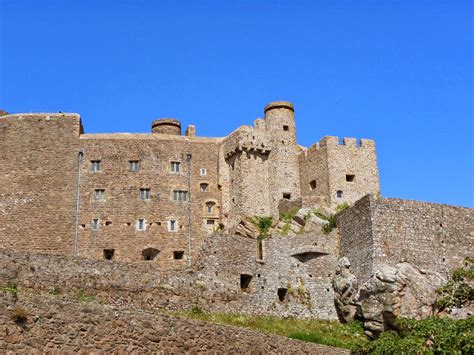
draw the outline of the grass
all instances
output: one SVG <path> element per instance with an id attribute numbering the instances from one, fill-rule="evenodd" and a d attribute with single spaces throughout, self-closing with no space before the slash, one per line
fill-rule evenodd
<path id="1" fill-rule="evenodd" d="M 209 313 L 198 310 L 194 307 L 192 311 L 185 313 L 185 316 L 196 319 L 217 323 L 237 326 L 279 335 L 330 346 L 348 349 L 363 347 L 368 341 L 363 332 L 361 325 L 356 322 L 345 324 L 341 324 L 338 322 L 326 321 L 313 319 L 309 320 L 305 320 L 293 318 L 281 318 L 270 316 L 264 316 L 246 315 L 226 313 Z"/>

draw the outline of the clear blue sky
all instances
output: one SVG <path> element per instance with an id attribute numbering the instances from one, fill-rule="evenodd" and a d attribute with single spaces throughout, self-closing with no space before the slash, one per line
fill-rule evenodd
<path id="1" fill-rule="evenodd" d="M 295 104 L 298 142 L 307 147 L 326 135 L 376 139 L 383 195 L 474 207 L 473 2 L 469 0 L 342 1 L 212 0 L 187 1 L 95 0 L 0 0 L 0 107 L 10 112 L 76 112 L 81 113 L 86 132 L 149 132 L 151 120 L 160 117 L 177 117 L 184 125 L 196 123 L 199 136 L 222 136 L 262 115 L 264 104 L 274 100 L 289 100 Z"/>

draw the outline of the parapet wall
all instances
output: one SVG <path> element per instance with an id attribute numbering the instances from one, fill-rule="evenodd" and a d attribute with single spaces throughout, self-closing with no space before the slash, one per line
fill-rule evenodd
<path id="1" fill-rule="evenodd" d="M 0 290 L 0 341 L 2 350 L 11 353 L 151 353 L 262 353 L 343 354 L 349 354 L 347 350 L 333 348 L 242 328 L 206 322 L 152 312 L 145 312 L 139 309 L 128 309 L 91 302 L 75 302 L 50 295 L 25 295 L 21 293 L 14 298 Z M 15 308 L 24 310 L 27 320 L 19 327 L 13 320 L 11 314 Z"/>
<path id="2" fill-rule="evenodd" d="M 352 204 L 368 193 L 379 194 L 380 188 L 375 146 L 374 140 L 350 138 L 345 137 L 341 140 L 334 136 L 327 136 L 300 154 L 299 159 L 301 186 L 302 195 L 304 200 L 311 200 L 318 196 L 325 197 L 330 205 L 334 207 L 345 202 Z"/>
<path id="3" fill-rule="evenodd" d="M 338 219 L 338 225 L 341 235 L 341 254 L 348 257 L 351 261 L 354 272 L 361 282 L 366 281 L 371 274 L 383 264 L 393 265 L 402 262 L 407 262 L 418 268 L 440 273 L 447 278 L 454 269 L 461 267 L 464 259 L 473 256 L 474 244 L 474 210 L 468 208 L 422 202 L 388 198 L 377 198 L 369 195 L 360 200 L 352 207 L 344 212 Z"/>

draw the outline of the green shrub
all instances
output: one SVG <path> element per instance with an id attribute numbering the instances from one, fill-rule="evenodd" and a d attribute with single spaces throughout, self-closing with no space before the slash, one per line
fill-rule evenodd
<path id="1" fill-rule="evenodd" d="M 459 308 L 465 304 L 474 301 L 474 288 L 470 286 L 468 282 L 474 281 L 474 263 L 471 258 L 466 258 L 464 264 L 465 266 L 454 271 L 450 281 L 442 287 L 436 290 L 438 296 L 435 303 L 435 307 L 437 311 L 442 311 L 448 308 L 454 307 Z"/>
<path id="2" fill-rule="evenodd" d="M 269 236 L 268 235 L 270 229 L 272 225 L 272 217 L 266 216 L 255 216 L 253 222 L 259 229 L 260 233 L 259 237 L 260 239 L 264 239 Z"/>
<path id="3" fill-rule="evenodd" d="M 16 283 L 9 282 L 6 286 L 0 286 L 0 290 L 4 292 L 16 294 L 20 291 L 19 290 L 16 284 Z"/>
<path id="4" fill-rule="evenodd" d="M 95 299 L 94 295 L 86 294 L 82 288 L 78 290 L 77 296 L 77 300 L 80 302 L 93 302 Z"/>
<path id="5" fill-rule="evenodd" d="M 284 222 L 289 222 L 295 217 L 299 210 L 299 208 L 294 208 L 290 210 L 291 211 L 281 213 L 280 216 L 280 220 L 282 220 Z"/>
<path id="6" fill-rule="evenodd" d="M 423 320 L 405 319 L 400 319 L 399 323 L 400 327 L 400 331 L 386 331 L 376 340 L 355 346 L 352 351 L 357 354 L 423 354 L 427 353 L 436 354 L 442 354 L 451 353 L 455 354 L 474 353 L 474 334 L 471 329 L 474 329 L 474 316 L 464 320 L 458 320 L 447 318 L 431 317 Z"/>

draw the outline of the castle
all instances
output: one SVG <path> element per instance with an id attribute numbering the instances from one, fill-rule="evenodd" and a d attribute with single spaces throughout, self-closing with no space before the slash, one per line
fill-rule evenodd
<path id="1" fill-rule="evenodd" d="M 279 100 L 264 107 L 264 119 L 256 119 L 253 127 L 243 125 L 224 138 L 207 138 L 196 136 L 196 128 L 190 125 L 182 136 L 180 121 L 168 118 L 153 120 L 150 134 L 85 134 L 79 115 L 66 113 L 52 114 L 22 114 L 4 115 L 0 120 L 0 152 L 2 161 L 0 176 L 0 247 L 79 256 L 97 259 L 103 258 L 126 261 L 148 260 L 170 268 L 191 264 L 206 237 L 220 225 L 233 225 L 242 215 L 279 217 L 278 205 L 283 200 L 301 199 L 304 207 L 319 204 L 335 206 L 344 202 L 352 204 L 367 193 L 379 195 L 380 189 L 374 140 L 326 137 L 308 149 L 297 144 L 293 104 Z"/>
<path id="2" fill-rule="evenodd" d="M 181 124 L 177 119 L 166 118 L 154 120 L 150 134 L 85 134 L 78 114 L 8 114 L 0 111 L 0 273 L 0 285 L 14 284 L 22 290 L 21 301 L 32 313 L 52 321 L 42 326 L 56 327 L 63 314 L 50 315 L 78 295 L 93 294 L 117 310 L 114 314 L 108 306 L 95 305 L 96 316 L 111 321 L 120 316 L 130 327 L 140 323 L 140 332 L 148 331 L 150 322 L 141 324 L 142 310 L 188 311 L 196 307 L 211 312 L 225 312 L 348 321 L 356 314 L 363 321 L 366 334 L 373 337 L 394 326 L 394 320 L 401 316 L 423 318 L 432 314 L 436 288 L 441 286 L 472 252 L 474 243 L 474 210 L 469 208 L 381 197 L 375 143 L 366 139 L 326 137 L 307 149 L 297 144 L 293 105 L 288 102 L 273 102 L 264 107 L 264 119 L 255 119 L 253 127 L 242 126 L 223 139 L 198 137 L 192 124 L 181 136 Z M 83 349 L 81 344 L 68 344 L 52 335 L 14 330 L 8 337 L 9 350 L 25 351 L 37 348 L 45 336 L 51 338 L 50 349 Z M 168 318 L 165 323 L 172 322 L 171 330 L 155 329 L 158 334 L 169 335 L 172 342 L 180 342 L 173 328 L 196 329 L 195 335 L 208 327 Z M 78 329 L 76 336 L 89 344 L 84 348 L 99 350 L 123 339 L 120 331 L 105 344 Z M 234 351 L 235 331 L 209 328 L 233 341 L 221 348 Z M 84 314 L 76 303 L 73 319 L 60 323 L 65 325 L 82 323 Z M 162 343 L 148 342 L 145 348 L 140 347 L 145 338 L 136 338 L 137 349 L 163 349 Z M 3 292 L 0 301 L 8 308 L 18 303 Z M 5 310 L 0 316 L 5 324 L 12 321 Z M 163 322 L 163 315 L 155 315 L 152 322 Z M 182 351 L 187 347 L 179 343 L 173 349 Z M 258 222 L 266 220 L 266 231 Z M 209 337 L 203 337 L 203 344 L 209 344 Z M 54 298 L 59 289 L 62 299 Z M 254 347 L 253 340 L 243 347 Z M 247 339 L 261 336 L 249 334 Z"/>

